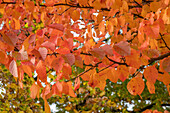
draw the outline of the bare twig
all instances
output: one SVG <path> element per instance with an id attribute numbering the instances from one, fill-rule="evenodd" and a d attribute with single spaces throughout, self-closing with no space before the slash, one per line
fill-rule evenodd
<path id="1" fill-rule="evenodd" d="M 162 36 L 164 36 L 160 33 L 159 33 L 163 42 L 164 42 L 166 48 L 167 47 L 170 51 L 170 46 L 169 48 L 166 42 Z"/>

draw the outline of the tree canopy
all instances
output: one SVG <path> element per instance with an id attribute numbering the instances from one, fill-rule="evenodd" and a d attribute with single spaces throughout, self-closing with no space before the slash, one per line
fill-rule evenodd
<path id="1" fill-rule="evenodd" d="M 155 112 L 168 112 L 170 104 L 170 23 L 170 0 L 0 0 L 0 60 L 1 68 L 0 74 L 1 86 L 4 91 L 0 96 L 0 105 L 3 106 L 0 110 L 8 112 L 22 112 L 26 111 L 33 112 L 43 112 L 43 110 L 47 113 L 51 112 L 49 104 L 55 104 L 57 110 L 62 112 L 66 111 L 71 112 L 143 112 L 148 113 Z M 132 111 L 128 110 L 128 105 L 135 106 Z"/>

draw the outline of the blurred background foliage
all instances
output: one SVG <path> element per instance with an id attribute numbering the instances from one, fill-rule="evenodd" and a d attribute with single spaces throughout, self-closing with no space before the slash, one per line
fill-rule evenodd
<path id="1" fill-rule="evenodd" d="M 155 86 L 155 94 L 150 94 L 148 90 L 146 84 L 144 90 L 140 96 L 134 96 L 129 93 L 127 89 L 127 83 L 129 82 L 128 78 L 125 82 L 118 81 L 117 83 L 113 83 L 109 80 L 106 81 L 107 84 L 104 91 L 102 91 L 98 88 L 93 88 L 88 85 L 88 82 L 81 80 L 80 88 L 77 90 L 75 92 L 77 96 L 76 98 L 71 97 L 67 95 L 62 95 L 62 97 L 55 95 L 48 99 L 49 104 L 56 107 L 52 108 L 52 112 L 60 112 L 79 113 L 79 112 L 84 113 L 88 113 L 95 112 L 93 113 L 104 112 L 108 113 L 113 112 L 133 113 L 142 112 L 148 109 L 157 110 L 162 112 L 166 110 L 170 112 L 170 98 L 166 87 L 161 81 L 156 81 Z M 18 84 L 17 79 L 13 77 L 10 73 L 5 67 L 4 65 L 0 65 L 0 112 L 6 113 L 10 112 L 15 113 L 44 113 L 44 102 L 42 98 L 31 99 L 30 94 L 30 88 L 33 83 L 36 79 L 31 78 L 25 73 L 23 83 L 23 90 Z M 83 69 L 79 68 L 72 68 L 73 76 L 83 71 Z M 56 76 L 49 73 L 50 77 L 49 79 L 52 79 Z"/>

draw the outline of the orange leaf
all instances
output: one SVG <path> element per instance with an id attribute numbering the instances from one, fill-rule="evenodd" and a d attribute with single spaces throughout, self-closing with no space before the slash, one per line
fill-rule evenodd
<path id="1" fill-rule="evenodd" d="M 68 82 L 67 83 L 69 87 L 69 95 L 72 97 L 76 97 L 76 96 L 72 87 L 72 82 L 70 81 Z"/>
<path id="2" fill-rule="evenodd" d="M 35 99 L 37 95 L 38 98 L 39 96 L 39 90 L 40 90 L 39 86 L 35 84 L 35 81 L 31 87 L 30 86 L 31 96 L 30 94 L 31 98 Z"/>
<path id="3" fill-rule="evenodd" d="M 17 65 L 15 60 L 12 60 L 9 66 L 9 70 L 14 77 L 18 77 L 18 72 Z"/>
<path id="4" fill-rule="evenodd" d="M 129 71 L 128 67 L 127 67 L 123 65 L 119 65 L 117 69 L 118 70 L 116 70 L 120 80 L 123 82 L 127 79 L 129 75 Z"/>
<path id="5" fill-rule="evenodd" d="M 141 63 L 140 54 L 136 51 L 132 49 L 131 55 L 126 56 L 126 60 L 127 64 L 133 67 L 138 68 L 140 67 Z"/>
<path id="6" fill-rule="evenodd" d="M 75 55 L 75 65 L 81 68 L 83 68 L 83 61 L 81 57 L 77 55 L 76 57 Z"/>
<path id="7" fill-rule="evenodd" d="M 44 103 L 45 110 L 45 113 L 51 113 L 50 107 L 46 99 L 44 97 L 44 101 L 45 105 Z"/>
<path id="8" fill-rule="evenodd" d="M 147 80 L 148 81 L 154 83 L 155 83 L 158 76 L 158 72 L 156 68 L 153 66 L 149 66 L 151 67 L 147 67 L 144 71 L 144 76 Z"/>
<path id="9" fill-rule="evenodd" d="M 129 42 L 123 41 L 120 42 L 114 45 L 114 50 L 118 53 L 123 56 L 126 56 L 131 54 L 131 49 L 128 43 Z"/>
<path id="10" fill-rule="evenodd" d="M 80 16 L 80 12 L 77 10 L 73 10 L 75 11 L 71 12 L 71 17 L 73 20 L 74 21 L 79 20 Z"/>
<path id="11" fill-rule="evenodd" d="M 96 70 L 94 69 L 89 68 L 91 67 L 87 67 L 86 66 L 85 71 L 87 71 L 89 72 L 87 72 L 82 75 L 81 74 L 81 78 L 85 81 L 89 81 L 91 76 L 96 73 Z M 90 71 L 88 71 L 88 70 L 89 70 Z"/>
<path id="12" fill-rule="evenodd" d="M 7 64 L 9 60 L 9 59 L 5 52 L 0 50 L 0 63 L 5 64 Z"/>
<path id="13" fill-rule="evenodd" d="M 166 72 L 170 72 L 170 57 L 166 58 L 165 58 L 162 63 L 162 67 Z"/>
<path id="14" fill-rule="evenodd" d="M 117 72 L 114 68 L 112 68 L 110 74 L 107 75 L 108 79 L 110 79 L 110 81 L 113 81 L 111 82 L 116 83 L 118 80 L 119 76 Z"/>
<path id="15" fill-rule="evenodd" d="M 75 92 L 78 88 L 79 90 L 80 84 L 80 78 L 79 77 L 75 79 L 75 83 L 74 88 Z"/>
<path id="16" fill-rule="evenodd" d="M 101 81 L 101 79 L 95 87 L 97 87 L 102 91 L 103 91 L 106 85 L 106 80 Z"/>
<path id="17" fill-rule="evenodd" d="M 61 72 L 63 72 L 63 76 L 65 79 L 69 79 L 70 77 L 68 76 L 72 74 L 72 70 L 70 65 L 67 63 L 65 63 L 63 67 L 63 71 Z"/>
<path id="18" fill-rule="evenodd" d="M 43 82 L 46 82 L 47 80 L 46 68 L 43 61 L 41 60 L 40 60 L 37 65 L 36 67 L 36 71 L 40 80 Z"/>
<path id="19" fill-rule="evenodd" d="M 35 11 L 34 10 L 34 8 L 35 6 L 33 1 L 25 1 L 24 4 L 26 9 L 30 11 L 31 12 Z"/>
<path id="20" fill-rule="evenodd" d="M 20 29 L 20 23 L 19 19 L 17 19 L 13 18 L 13 19 L 15 23 L 15 29 L 18 30 Z"/>
<path id="21" fill-rule="evenodd" d="M 56 83 L 57 89 L 58 87 L 59 92 L 62 92 L 63 88 L 61 83 L 58 81 Z"/>
<path id="22" fill-rule="evenodd" d="M 99 30 L 103 33 L 101 34 L 105 34 L 105 21 L 101 21 L 99 25 Z"/>
<path id="23" fill-rule="evenodd" d="M 146 84 L 148 89 L 151 94 L 154 94 L 155 92 L 155 88 L 154 83 L 147 81 Z"/>
<path id="24" fill-rule="evenodd" d="M 157 79 L 162 82 L 166 85 L 169 85 L 170 83 L 170 74 L 167 72 L 162 72 L 165 74 L 159 74 Z"/>
<path id="25" fill-rule="evenodd" d="M 62 93 L 67 94 L 65 95 L 69 95 L 69 86 L 66 82 L 62 81 L 62 84 L 63 88 Z"/>
<path id="26" fill-rule="evenodd" d="M 58 88 L 59 86 L 60 88 L 60 84 L 57 88 L 57 84 L 54 84 L 52 87 L 51 93 L 53 94 L 51 95 L 57 95 L 61 97 L 62 95 Z M 63 90 L 63 85 L 62 88 Z M 61 85 L 62 85 L 62 84 L 61 83 Z"/>
<path id="27" fill-rule="evenodd" d="M 22 65 L 22 68 L 25 73 L 29 75 L 29 77 L 32 77 L 32 70 L 30 66 L 28 65 Z"/>
<path id="28" fill-rule="evenodd" d="M 57 72 L 61 71 L 61 70 L 63 67 L 64 60 L 61 56 L 60 58 L 56 58 L 53 60 L 51 65 L 56 71 Z"/>
<path id="29" fill-rule="evenodd" d="M 144 83 L 143 79 L 140 77 L 137 77 L 133 78 L 128 82 L 127 87 L 128 91 L 133 95 L 140 95 L 143 91 L 145 86 Z"/>

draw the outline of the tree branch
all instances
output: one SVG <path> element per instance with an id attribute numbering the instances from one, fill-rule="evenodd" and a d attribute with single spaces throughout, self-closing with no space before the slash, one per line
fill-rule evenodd
<path id="1" fill-rule="evenodd" d="M 149 62 L 151 62 L 148 64 L 151 64 L 155 61 L 163 59 L 169 56 L 170 56 L 170 52 L 167 53 L 155 58 L 150 58 Z"/>
<path id="2" fill-rule="evenodd" d="M 150 109 L 155 105 L 157 104 L 154 103 L 152 104 L 147 106 L 143 108 L 138 111 L 135 112 L 140 112 L 144 111 L 148 109 Z M 170 106 L 170 104 L 161 104 L 161 106 Z"/>
<path id="3" fill-rule="evenodd" d="M 111 59 L 106 55 L 106 58 L 110 61 L 116 64 L 123 65 L 127 66 L 127 67 L 129 66 L 125 63 L 118 62 Z"/>
<path id="4" fill-rule="evenodd" d="M 167 47 L 170 51 L 170 46 L 169 48 L 166 42 L 162 36 L 164 36 L 160 33 L 159 33 L 161 37 L 161 38 L 163 41 L 165 45 L 165 47 Z"/>
<path id="5" fill-rule="evenodd" d="M 110 67 L 116 63 L 114 63 L 102 69 L 97 72 L 98 73 L 105 70 L 106 69 Z"/>
<path id="6" fill-rule="evenodd" d="M 81 73 L 77 76 L 68 80 L 64 81 L 66 82 L 70 82 L 68 81 L 74 80 L 79 77 L 91 70 L 98 66 L 98 64 L 102 63 L 103 62 L 99 62 L 94 66 L 93 66 L 87 70 Z"/>

